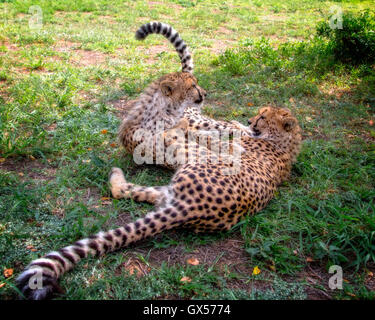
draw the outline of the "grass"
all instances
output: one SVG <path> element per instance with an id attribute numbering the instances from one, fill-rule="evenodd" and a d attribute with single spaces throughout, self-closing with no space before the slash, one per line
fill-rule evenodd
<path id="1" fill-rule="evenodd" d="M 283 184 L 267 208 L 246 220 L 229 233 L 210 235 L 197 235 L 182 231 L 172 232 L 102 258 L 84 260 L 62 279 L 66 299 L 300 299 L 308 298 L 374 299 L 375 245 L 375 130 L 373 125 L 375 109 L 375 66 L 348 66 L 335 62 L 327 50 L 325 40 L 315 37 L 315 28 L 318 22 L 328 17 L 330 6 L 339 4 L 344 10 L 354 12 L 371 7 L 371 1 L 250 1 L 223 2 L 215 0 L 197 1 L 124 2 L 120 1 L 15 1 L 0 2 L 0 299 L 15 299 L 14 278 L 31 260 L 101 229 L 117 226 L 146 213 L 152 206 L 127 200 L 108 200 L 107 174 L 113 165 L 123 168 L 129 180 L 138 184 L 161 185 L 168 183 L 172 173 L 162 168 L 136 166 L 117 144 L 117 129 L 120 123 L 116 100 L 134 98 L 157 76 L 180 69 L 177 53 L 162 37 L 153 36 L 141 43 L 134 40 L 134 31 L 143 22 L 158 20 L 173 24 L 192 49 L 199 83 L 210 93 L 204 113 L 218 119 L 245 121 L 262 105 L 271 104 L 290 108 L 296 114 L 304 133 L 303 147 L 289 182 Z M 329 267 L 333 264 L 342 265 L 345 279 L 343 290 L 328 289 Z M 29 30 L 29 6 L 39 4 L 44 12 L 42 30 Z M 196 267 L 185 263 L 188 257 L 197 257 L 201 263 Z M 3 269 L 14 269 L 14 275 L 6 278 Z M 262 270 L 258 276 L 251 273 L 256 265 Z M 180 282 L 183 276 L 193 280 L 187 283 Z M 145 270 L 137 276 L 133 268 Z"/>

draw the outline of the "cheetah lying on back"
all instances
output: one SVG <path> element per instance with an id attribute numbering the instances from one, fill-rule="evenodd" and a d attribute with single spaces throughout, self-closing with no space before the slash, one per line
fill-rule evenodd
<path id="1" fill-rule="evenodd" d="M 245 214 L 253 214 L 263 209 L 273 196 L 278 185 L 287 178 L 300 149 L 301 139 L 300 128 L 297 121 L 287 109 L 266 107 L 259 110 L 258 114 L 249 120 L 251 137 L 243 135 L 240 142 L 244 151 L 241 156 L 240 169 L 237 173 L 229 175 L 223 173 L 232 166 L 219 159 L 216 163 L 210 160 L 205 163 L 188 163 L 180 166 L 175 173 L 169 185 L 160 187 L 147 187 L 134 185 L 126 181 L 120 169 L 114 168 L 110 177 L 112 192 L 141 201 L 147 201 L 155 204 L 155 208 L 144 217 L 117 229 L 101 232 L 31 262 L 27 268 L 17 278 L 18 287 L 27 299 L 43 299 L 49 297 L 55 292 L 62 292 L 56 281 L 82 259 L 90 255 L 101 255 L 124 247 L 168 229 L 179 227 L 191 227 L 196 231 L 218 231 L 231 229 Z M 42 281 L 42 286 L 38 288 L 29 286 L 39 276 Z"/>
<path id="2" fill-rule="evenodd" d="M 169 131 L 173 135 L 174 129 L 182 129 L 185 133 L 188 131 L 203 130 L 208 131 L 213 130 L 243 130 L 240 124 L 234 121 L 230 123 L 222 121 L 218 121 L 202 116 L 200 112 L 207 92 L 199 86 L 195 77 L 192 75 L 193 69 L 192 57 L 186 45 L 177 32 L 170 26 L 166 24 L 158 22 L 152 22 L 141 26 L 136 33 L 136 38 L 140 40 L 144 39 L 150 34 L 154 33 L 161 34 L 167 38 L 174 46 L 180 57 L 182 65 L 182 72 L 178 72 L 165 75 L 151 84 L 139 98 L 129 103 L 129 111 L 122 123 L 119 130 L 119 138 L 121 143 L 129 154 L 133 154 L 137 147 L 146 141 L 152 140 L 152 148 L 155 153 L 158 134 L 168 135 Z M 162 160 L 161 164 L 176 169 L 177 167 Z M 136 135 L 142 130 L 148 133 L 148 137 Z M 152 163 L 156 163 L 156 155 L 154 152 Z M 162 129 L 158 124 L 162 124 Z"/>

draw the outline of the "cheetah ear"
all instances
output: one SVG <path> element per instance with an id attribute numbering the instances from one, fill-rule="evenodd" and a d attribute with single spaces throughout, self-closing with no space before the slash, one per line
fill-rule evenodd
<path id="1" fill-rule="evenodd" d="M 291 117 L 287 117 L 282 120 L 282 125 L 285 131 L 289 132 L 290 131 L 297 125 L 297 120 L 295 118 Z"/>
<path id="2" fill-rule="evenodd" d="M 172 95 L 176 87 L 176 83 L 172 81 L 168 80 L 165 80 L 161 82 L 160 87 L 161 85 L 161 90 L 164 95 L 168 97 Z"/>
<path id="3" fill-rule="evenodd" d="M 269 109 L 269 107 L 263 107 L 258 110 L 258 114 L 262 114 L 263 113 Z"/>

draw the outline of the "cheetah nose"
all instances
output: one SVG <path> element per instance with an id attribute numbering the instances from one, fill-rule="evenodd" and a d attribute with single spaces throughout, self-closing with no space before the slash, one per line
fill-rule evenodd
<path id="1" fill-rule="evenodd" d="M 248 123 L 250 126 L 252 122 L 249 118 Z"/>

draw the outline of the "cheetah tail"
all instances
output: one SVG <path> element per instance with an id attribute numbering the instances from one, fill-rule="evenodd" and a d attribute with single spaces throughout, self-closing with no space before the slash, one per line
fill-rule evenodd
<path id="1" fill-rule="evenodd" d="M 179 35 L 177 31 L 167 24 L 159 22 L 150 22 L 141 26 L 136 32 L 135 36 L 137 40 L 142 40 L 146 38 L 150 34 L 154 33 L 161 34 L 167 38 L 174 46 L 180 57 L 182 65 L 182 72 L 186 72 L 193 73 L 193 61 L 191 55 L 187 46 L 183 40 Z"/>
<path id="2" fill-rule="evenodd" d="M 17 286 L 25 299 L 36 300 L 41 300 L 50 298 L 57 293 L 64 293 L 58 284 L 58 279 L 66 272 L 70 270 L 82 259 L 90 255 L 95 256 L 99 256 L 116 250 L 122 247 L 126 247 L 134 243 L 159 233 L 164 230 L 179 226 L 183 221 L 174 219 L 169 215 L 172 209 L 169 207 L 150 212 L 146 216 L 124 226 L 119 228 L 110 230 L 106 232 L 102 231 L 85 239 L 80 240 L 71 245 L 49 253 L 43 257 L 32 261 L 18 277 L 16 281 Z"/>

